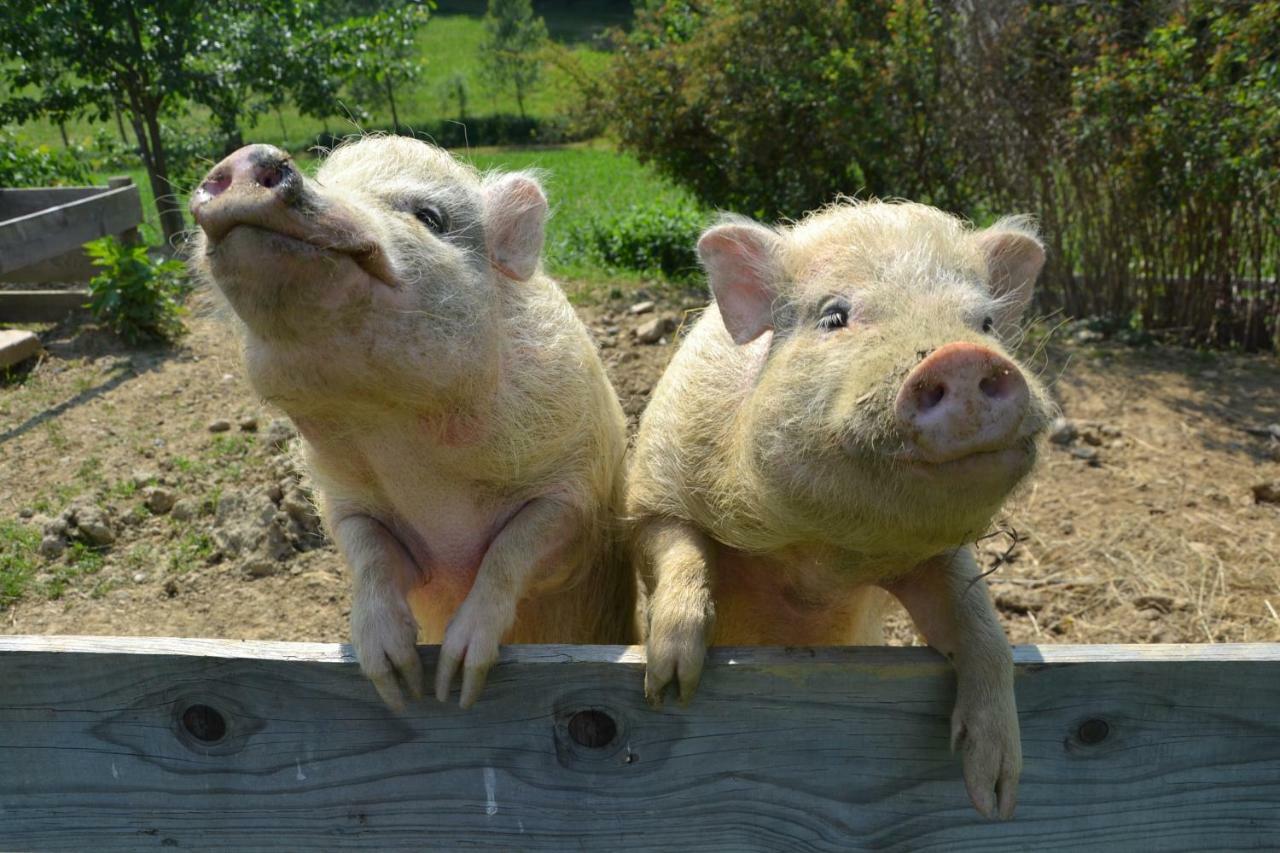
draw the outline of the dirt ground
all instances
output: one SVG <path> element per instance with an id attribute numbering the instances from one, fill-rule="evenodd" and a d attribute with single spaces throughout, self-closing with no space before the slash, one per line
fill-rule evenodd
<path id="1" fill-rule="evenodd" d="M 7 605 L 0 585 L 0 632 L 186 636 L 345 642 L 350 601 L 344 567 L 317 527 L 292 466 L 287 424 L 256 402 L 243 377 L 234 332 L 226 321 L 203 312 L 190 320 L 190 334 L 174 349 L 131 350 L 80 320 L 42 331 L 46 356 L 0 384 L 0 550 L 11 575 Z M 1273 356 L 1212 355 L 1167 348 L 1135 349 L 1064 329 L 1023 356 L 1049 382 L 1076 435 L 1069 442 L 1049 444 L 1039 476 L 1009 506 L 996 534 L 980 544 L 992 591 L 1013 642 L 1201 642 L 1280 641 L 1280 504 L 1257 501 L 1251 487 L 1280 479 L 1280 439 L 1267 434 L 1268 425 L 1280 423 L 1280 362 Z M 653 345 L 635 342 L 632 331 L 659 316 L 676 322 L 692 304 L 659 300 L 655 311 L 632 315 L 633 298 L 579 309 L 601 346 L 632 426 L 673 350 L 671 333 Z M 890 620 L 895 642 L 915 639 L 901 612 Z"/>

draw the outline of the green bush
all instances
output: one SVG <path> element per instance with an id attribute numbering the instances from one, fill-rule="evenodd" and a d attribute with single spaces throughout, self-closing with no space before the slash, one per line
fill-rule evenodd
<path id="1" fill-rule="evenodd" d="M 697 276 L 699 269 L 696 251 L 698 237 L 707 223 L 707 216 L 688 207 L 644 207 L 613 219 L 592 224 L 573 235 L 573 241 L 585 248 L 587 253 L 607 267 L 624 269 L 661 276 L 671 280 L 687 280 Z"/>
<path id="2" fill-rule="evenodd" d="M 940 0 L 651 0 L 640 9 L 632 33 L 620 37 L 616 62 L 590 94 L 625 148 L 690 189 L 704 202 L 760 217 L 794 217 L 842 194 L 911 197 L 981 221 L 995 213 L 1026 212 L 1039 218 L 1050 251 L 1036 307 L 1075 316 L 1103 316 L 1195 345 L 1280 349 L 1280 146 L 1280 3 L 1148 0 L 1123 3 L 998 0 L 960 7 Z"/>
<path id="3" fill-rule="evenodd" d="M 86 249 L 102 272 L 89 281 L 90 309 L 95 318 L 105 323 L 130 344 L 174 340 L 185 331 L 181 318 L 185 311 L 183 299 L 187 291 L 184 266 L 178 260 L 157 262 L 151 259 L 145 245 L 126 245 L 111 236 L 86 244 Z"/>
<path id="4" fill-rule="evenodd" d="M 948 108 L 939 77 L 948 49 L 949 14 L 926 0 L 869 0 L 860 3 L 825 0 L 712 0 L 705 2 L 651 2 L 638 11 L 633 32 L 620 39 L 617 62 L 589 98 L 612 124 L 624 148 L 689 187 L 707 204 L 766 218 L 797 216 L 842 195 L 904 196 L 963 211 L 973 203 L 964 184 L 955 180 L 962 158 L 937 115 Z"/>
<path id="5" fill-rule="evenodd" d="M 90 180 L 88 168 L 70 152 L 53 149 L 46 145 L 32 147 L 23 145 L 9 132 L 0 127 L 0 187 L 33 187 L 89 184 Z"/>

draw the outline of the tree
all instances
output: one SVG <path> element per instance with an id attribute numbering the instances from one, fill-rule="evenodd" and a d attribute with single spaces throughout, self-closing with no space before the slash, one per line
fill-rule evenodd
<path id="1" fill-rule="evenodd" d="M 272 91 L 289 91 L 304 110 L 333 109 L 337 101 L 330 72 L 347 67 L 346 43 L 309 30 L 306 24 L 319 4 L 313 0 L 266 0 L 262 2 L 208 2 L 204 0 L 62 0 L 53 4 L 31 0 L 9 0 L 0 6 L 0 42 L 8 46 L 7 62 L 0 64 L 0 79 L 8 83 L 7 94 L 0 96 L 0 120 L 21 122 L 46 115 L 56 121 L 82 115 L 106 122 L 118 111 L 133 128 L 154 195 L 164 238 L 171 243 L 185 227 L 178 193 L 174 192 L 170 151 L 173 131 L 164 126 L 185 114 L 191 102 L 208 107 L 227 145 L 237 141 L 240 120 L 270 103 Z"/>
<path id="2" fill-rule="evenodd" d="M 394 128 L 398 134 L 400 126 L 395 90 L 398 85 L 415 79 L 420 73 L 424 64 L 417 54 L 415 41 L 417 32 L 426 22 L 434 3 L 412 0 L 405 4 L 361 17 L 352 18 L 339 28 L 340 40 L 347 44 L 351 53 L 348 74 L 353 90 L 362 101 L 385 99 L 391 113 Z"/>
<path id="3" fill-rule="evenodd" d="M 530 0 L 489 0 L 484 25 L 487 36 L 482 48 L 482 58 L 486 75 L 496 88 L 510 86 L 514 92 L 521 117 L 526 118 L 525 97 L 537 83 L 541 73 L 541 59 L 538 54 L 549 39 L 544 18 L 534 16 Z"/>

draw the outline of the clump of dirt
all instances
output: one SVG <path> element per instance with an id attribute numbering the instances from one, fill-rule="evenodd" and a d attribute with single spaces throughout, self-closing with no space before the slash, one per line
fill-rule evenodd
<path id="1" fill-rule="evenodd" d="M 41 332 L 46 354 L 0 386 L 0 630 L 10 633 L 85 633 L 337 641 L 348 639 L 349 589 L 344 566 L 321 530 L 295 461 L 295 439 L 287 421 L 261 407 L 244 381 L 235 333 L 222 319 L 199 315 L 174 349 L 126 349 L 117 339 L 77 318 Z M 1063 333 L 1028 345 L 1030 365 L 1050 382 L 1064 415 L 1046 449 L 1043 467 L 978 547 L 999 612 L 1014 642 L 1199 642 L 1280 640 L 1280 507 L 1265 498 L 1280 476 L 1280 389 L 1280 365 L 1274 357 L 1133 348 Z M 702 300 L 630 294 L 579 308 L 597 340 L 633 430 L 684 323 L 694 320 Z M 904 613 L 891 617 L 890 634 L 896 642 L 918 642 Z"/>

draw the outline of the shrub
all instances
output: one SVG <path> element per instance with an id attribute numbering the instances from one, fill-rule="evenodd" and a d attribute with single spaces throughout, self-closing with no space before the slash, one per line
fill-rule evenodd
<path id="1" fill-rule="evenodd" d="M 185 331 L 180 317 L 186 312 L 182 302 L 187 290 L 184 267 L 180 262 L 171 260 L 159 262 L 152 260 L 145 245 L 126 245 L 111 236 L 86 244 L 87 251 L 102 271 L 89 282 L 90 309 L 95 318 L 107 324 L 128 343 L 137 344 L 152 341 L 172 341 Z"/>
<path id="2" fill-rule="evenodd" d="M 662 276 L 672 280 L 687 280 L 697 276 L 699 268 L 695 247 L 701 231 L 708 222 L 701 212 L 682 207 L 654 208 L 636 210 L 609 221 L 594 223 L 575 236 L 577 244 L 585 244 L 588 253 L 606 266 Z"/>
<path id="3" fill-rule="evenodd" d="M 0 187 L 32 187 L 89 184 L 90 180 L 88 168 L 70 152 L 55 150 L 46 145 L 31 147 L 20 144 L 10 132 L 0 128 Z"/>
<path id="4" fill-rule="evenodd" d="M 706 203 L 765 218 L 799 215 L 844 193 L 908 197 L 965 210 L 971 201 L 964 185 L 955 180 L 961 158 L 936 115 L 946 107 L 939 74 L 947 51 L 948 15 L 924 0 L 833 2 L 829 0 L 712 0 L 706 3 L 652 2 L 638 12 L 632 33 L 620 38 L 618 59 L 596 93 L 587 94 L 613 125 L 623 147 L 688 186 Z"/>
<path id="5" fill-rule="evenodd" d="M 621 37 L 613 70 L 588 93 L 626 148 L 690 188 L 706 203 L 765 218 L 800 215 L 842 193 L 911 197 L 982 221 L 993 212 L 1029 212 L 1039 217 L 1049 250 L 1037 308 L 1080 316 L 1103 316 L 1198 345 L 1280 348 L 1280 147 L 1280 2 L 1222 3 L 1206 0 L 1073 3 L 1009 0 L 959 5 L 930 0 L 652 0 L 639 11 L 633 32 Z"/>

